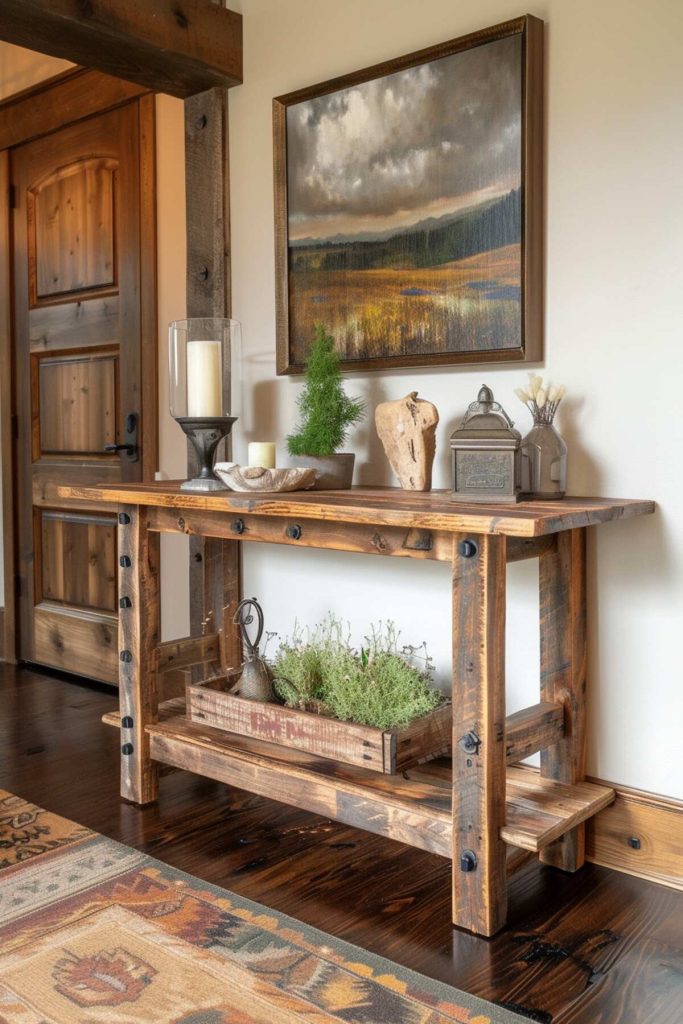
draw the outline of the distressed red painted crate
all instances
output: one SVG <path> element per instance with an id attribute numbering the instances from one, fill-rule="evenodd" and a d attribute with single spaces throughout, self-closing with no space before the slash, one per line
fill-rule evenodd
<path id="1" fill-rule="evenodd" d="M 400 772 L 413 765 L 447 753 L 451 745 L 451 707 L 448 702 L 404 728 L 387 730 L 341 721 L 316 714 L 284 707 L 278 704 L 253 701 L 229 693 L 240 673 L 236 672 L 187 686 L 188 712 L 192 721 L 237 734 L 305 751 L 311 754 L 389 774 Z"/>

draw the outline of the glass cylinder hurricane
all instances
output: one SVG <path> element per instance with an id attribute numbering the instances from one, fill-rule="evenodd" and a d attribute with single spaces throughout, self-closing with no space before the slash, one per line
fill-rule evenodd
<path id="1" fill-rule="evenodd" d="M 191 318 L 174 321 L 169 325 L 169 400 L 171 415 L 175 418 L 201 418 L 223 416 L 238 416 L 239 376 L 235 371 L 239 364 L 241 345 L 241 324 L 237 321 L 225 318 Z"/>
<path id="2" fill-rule="evenodd" d="M 203 491 L 225 489 L 225 485 L 214 475 L 213 466 L 217 447 L 230 432 L 238 414 L 240 379 L 238 371 L 241 348 L 241 330 L 239 322 L 225 318 L 192 318 L 172 322 L 169 326 L 169 401 L 171 413 L 192 443 L 196 453 L 199 466 L 197 477 L 182 484 L 182 489 Z"/>

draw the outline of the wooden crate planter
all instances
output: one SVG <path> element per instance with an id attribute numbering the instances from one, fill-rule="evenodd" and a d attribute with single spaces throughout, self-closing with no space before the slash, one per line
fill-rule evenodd
<path id="1" fill-rule="evenodd" d="M 210 679 L 187 687 L 188 714 L 193 721 L 248 737 L 302 750 L 312 754 L 387 774 L 393 774 L 448 752 L 451 745 L 451 705 L 447 703 L 403 728 L 387 730 L 346 722 L 269 703 L 253 701 L 229 693 L 239 674 L 235 673 Z"/>

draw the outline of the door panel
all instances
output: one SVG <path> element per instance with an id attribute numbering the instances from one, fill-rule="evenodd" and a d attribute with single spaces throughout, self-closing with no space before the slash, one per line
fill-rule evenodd
<path id="1" fill-rule="evenodd" d="M 117 583 L 116 566 L 116 516 L 86 515 L 61 511 L 46 510 L 39 513 L 37 520 L 41 533 L 35 548 L 41 551 L 40 579 L 36 580 L 36 592 L 40 599 L 97 611 L 116 612 Z"/>
<path id="2" fill-rule="evenodd" d="M 141 345 L 156 346 L 156 336 L 141 338 L 141 289 L 141 247 L 149 241 L 141 239 L 140 104 L 150 102 L 150 97 L 83 121 L 11 151 L 11 172 L 17 201 L 13 216 L 17 449 L 20 658 L 112 682 L 117 681 L 116 520 L 114 512 L 58 498 L 59 485 L 140 480 L 142 460 L 132 461 L 124 454 L 105 452 L 105 446 L 124 442 L 126 417 L 132 412 L 142 421 Z M 157 414 L 155 408 L 146 410 L 148 421 Z"/>
<path id="3" fill-rule="evenodd" d="M 37 426 L 35 434 L 34 459 L 55 455 L 87 455 L 98 458 L 107 457 L 104 453 L 105 445 L 116 443 L 117 427 L 118 356 L 115 352 L 87 351 L 78 353 L 44 356 L 32 356 L 33 410 Z"/>
<path id="4" fill-rule="evenodd" d="M 116 615 L 107 616 L 101 613 L 89 613 L 80 609 L 55 606 L 48 602 L 35 606 L 32 661 L 114 684 L 118 683 L 118 662 L 117 655 L 118 619 Z"/>
<path id="5" fill-rule="evenodd" d="M 31 306 L 52 301 L 58 295 L 71 302 L 79 292 L 96 289 L 111 289 L 115 284 L 116 261 L 114 244 L 116 215 L 115 201 L 118 161 L 110 159 L 81 159 L 54 172 L 27 191 L 28 236 Z"/>
<path id="6" fill-rule="evenodd" d="M 28 316 L 29 345 L 31 352 L 59 350 L 71 347 L 83 347 L 100 345 L 118 341 L 119 323 L 119 297 L 114 295 L 107 298 L 97 299 L 65 305 L 31 309 Z"/>

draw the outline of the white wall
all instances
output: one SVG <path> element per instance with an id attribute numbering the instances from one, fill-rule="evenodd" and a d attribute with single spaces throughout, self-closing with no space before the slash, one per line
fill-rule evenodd
<path id="1" fill-rule="evenodd" d="M 43 80 L 56 75 L 73 67 L 73 63 L 0 41 L 0 100 L 28 88 Z"/>
<path id="2" fill-rule="evenodd" d="M 656 498 L 660 506 L 656 517 L 603 526 L 590 537 L 590 774 L 677 797 L 683 796 L 681 630 L 683 626 L 683 533 L 675 527 L 683 496 L 680 470 L 683 433 L 679 397 L 682 386 L 683 182 L 683 63 L 680 59 L 683 6 L 676 0 L 544 0 L 529 9 L 547 22 L 547 296 L 545 369 L 570 390 L 558 424 L 570 446 L 570 491 L 576 493 Z M 243 322 L 247 408 L 243 423 L 245 439 L 283 439 L 294 423 L 299 381 L 275 377 L 271 97 L 520 15 L 514 0 L 488 0 L 455 4 L 450 0 L 268 0 L 245 0 L 245 84 L 230 93 L 234 316 Z M 296 614 L 305 622 L 315 621 L 330 608 L 349 618 L 358 637 L 369 620 L 391 616 L 409 640 L 428 639 L 444 681 L 449 674 L 449 574 L 446 566 L 266 547 L 247 547 L 245 591 L 262 599 L 268 627 L 287 632 Z M 523 428 L 529 423 L 512 390 L 526 380 L 524 369 L 488 366 L 471 369 L 415 370 L 349 375 L 348 388 L 374 403 L 418 388 L 441 412 L 435 486 L 448 485 L 447 437 L 485 380 Z M 510 568 L 508 679 L 510 709 L 537 700 L 536 569 L 523 563 Z M 361 483 L 389 482 L 387 467 L 368 423 L 354 435 Z"/>

